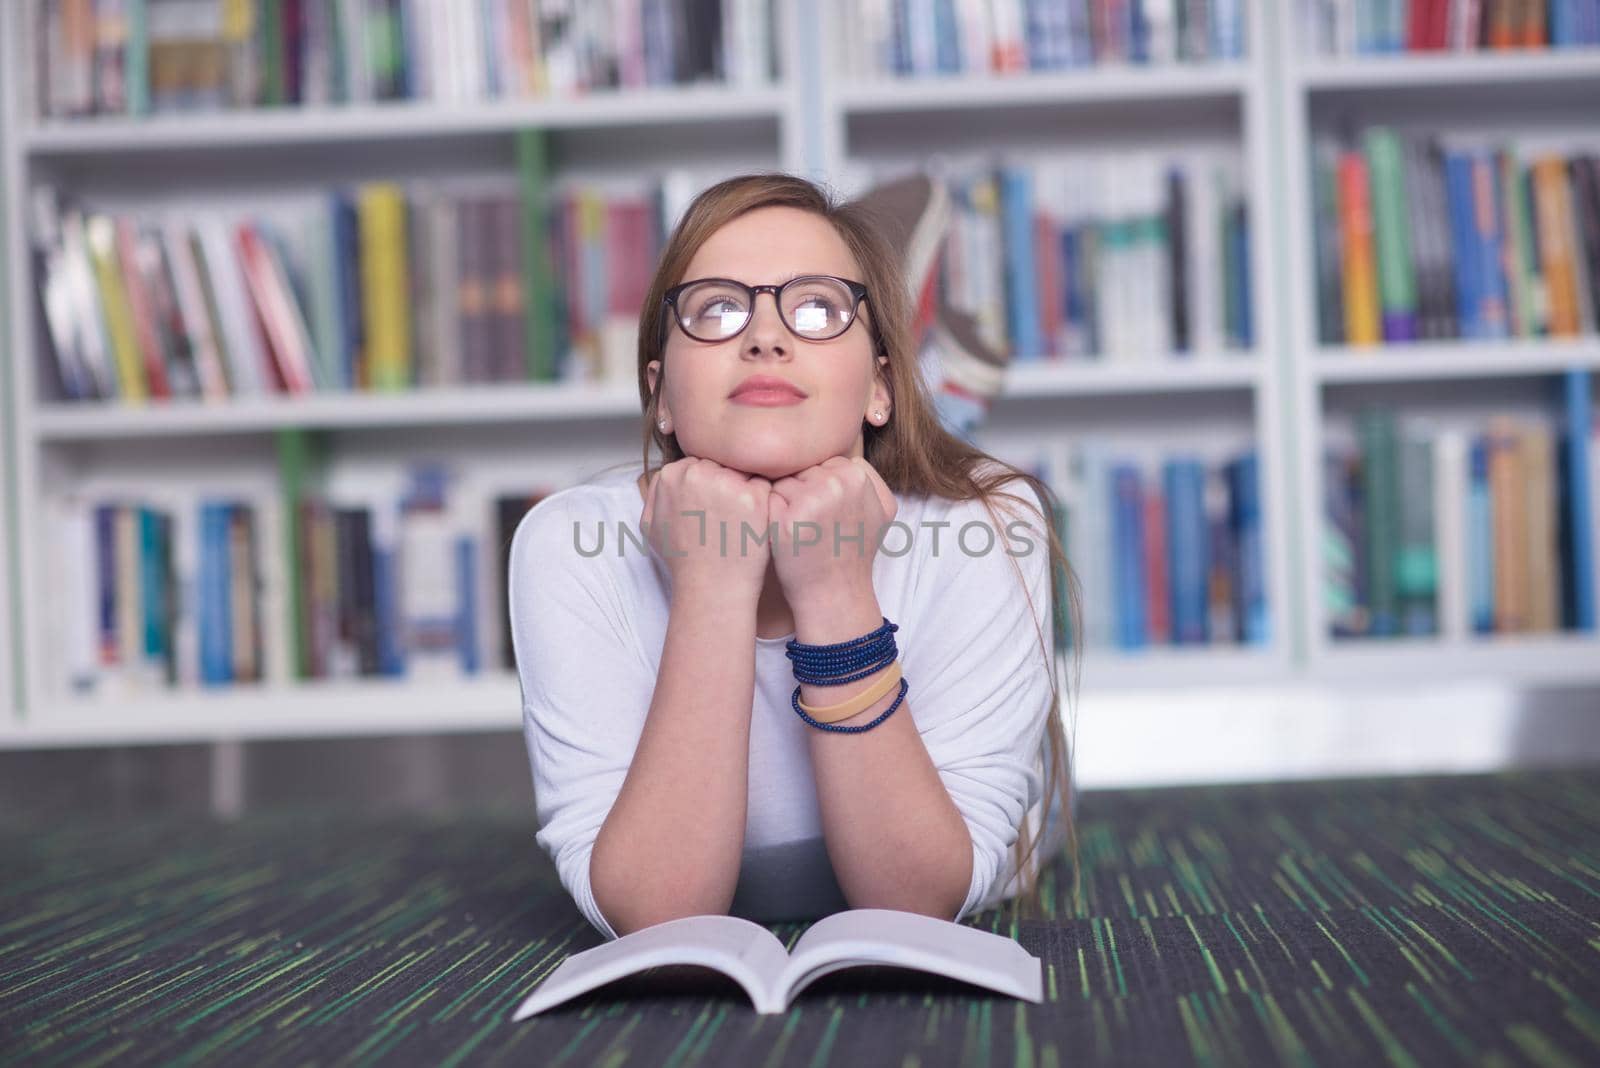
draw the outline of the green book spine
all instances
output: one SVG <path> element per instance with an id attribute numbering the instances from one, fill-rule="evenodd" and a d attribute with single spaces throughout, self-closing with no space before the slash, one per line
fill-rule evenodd
<path id="1" fill-rule="evenodd" d="M 545 135 L 539 130 L 520 130 L 516 136 L 516 152 L 522 199 L 524 267 L 523 276 L 527 372 L 531 381 L 553 381 L 557 371 L 555 357 L 557 346 L 552 304 L 554 284 L 547 228 L 548 156 Z"/>
<path id="2" fill-rule="evenodd" d="M 262 0 L 258 32 L 261 36 L 264 73 L 264 103 L 269 106 L 281 106 L 286 102 L 283 27 L 281 0 Z"/>
<path id="3" fill-rule="evenodd" d="M 150 114 L 149 34 L 147 0 L 126 0 L 127 34 L 125 44 L 125 73 L 127 109 L 130 116 L 144 116 Z"/>
<path id="4" fill-rule="evenodd" d="M 1393 129 L 1373 126 L 1365 132 L 1365 154 L 1370 172 L 1383 336 L 1384 341 L 1411 341 L 1417 338 L 1417 291 L 1410 244 L 1410 233 L 1400 140 Z"/>
<path id="5" fill-rule="evenodd" d="M 1529 336 L 1532 308 L 1524 238 L 1527 219 L 1520 210 L 1516 161 L 1510 152 L 1500 150 L 1495 153 L 1495 164 L 1499 169 L 1501 186 L 1505 193 L 1502 207 L 1506 240 L 1505 251 L 1507 259 L 1507 284 L 1513 336 Z"/>
<path id="6" fill-rule="evenodd" d="M 276 437 L 281 495 L 283 504 L 284 544 L 290 604 L 289 633 L 280 637 L 289 641 L 292 652 L 295 678 L 304 679 L 311 677 L 310 637 L 305 625 L 307 607 L 302 563 L 299 548 L 300 504 L 306 493 L 316 463 L 318 450 L 310 432 L 292 428 L 278 431 Z"/>
<path id="7" fill-rule="evenodd" d="M 1508 168 L 1507 181 L 1504 187 L 1512 204 L 1511 216 L 1517 229 L 1518 255 L 1522 281 L 1520 288 L 1521 310 L 1524 336 L 1537 337 L 1547 334 L 1547 323 L 1543 293 L 1543 277 L 1536 258 L 1532 217 L 1532 171 L 1524 168 L 1519 175 L 1517 165 L 1513 163 Z"/>
<path id="8" fill-rule="evenodd" d="M 330 77 L 330 100 L 335 103 L 350 103 L 349 54 L 349 45 L 344 36 L 345 21 L 341 7 L 355 0 L 328 0 L 326 7 L 326 32 Z"/>
<path id="9" fill-rule="evenodd" d="M 1434 504 L 1433 443 L 1426 438 L 1407 436 L 1399 442 L 1399 495 L 1401 538 L 1398 548 L 1395 580 L 1400 613 L 1400 630 L 1406 634 L 1429 635 L 1437 632 L 1435 600 L 1438 586 Z"/>
<path id="10" fill-rule="evenodd" d="M 1399 550 L 1398 480 L 1396 448 L 1396 433 L 1392 414 L 1382 409 L 1368 409 L 1359 416 L 1359 435 L 1361 444 L 1365 532 L 1368 566 L 1368 600 L 1371 612 L 1371 633 L 1375 636 L 1389 636 L 1397 633 L 1397 592 L 1395 580 Z"/>

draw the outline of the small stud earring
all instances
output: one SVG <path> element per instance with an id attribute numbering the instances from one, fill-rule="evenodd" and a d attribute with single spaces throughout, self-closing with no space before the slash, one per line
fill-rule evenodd
<path id="1" fill-rule="evenodd" d="M 661 431 L 665 432 L 667 427 L 667 421 L 663 419 L 658 421 L 658 427 Z"/>

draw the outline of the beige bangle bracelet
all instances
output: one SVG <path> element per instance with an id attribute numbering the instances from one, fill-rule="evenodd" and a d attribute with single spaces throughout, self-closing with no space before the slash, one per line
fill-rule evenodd
<path id="1" fill-rule="evenodd" d="M 850 717 L 869 707 L 882 697 L 898 686 L 902 675 L 900 662 L 896 661 L 877 682 L 861 693 L 843 702 L 831 706 L 816 708 L 799 701 L 800 708 L 815 720 L 825 723 L 834 723 Z"/>

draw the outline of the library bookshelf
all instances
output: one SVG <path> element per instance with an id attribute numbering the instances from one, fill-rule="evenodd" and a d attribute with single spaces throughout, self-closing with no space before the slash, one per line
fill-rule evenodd
<path id="1" fill-rule="evenodd" d="M 13 407 L 6 444 L 14 456 L 18 535 L 10 549 L 20 583 L 21 708 L 0 727 L 0 745 L 23 746 L 516 729 L 517 678 L 496 666 L 471 677 L 289 681 L 217 691 L 70 696 L 54 676 L 49 501 L 68 489 L 274 480 L 276 435 L 306 430 L 326 437 L 339 463 L 358 473 L 422 451 L 444 457 L 486 488 L 539 478 L 558 485 L 639 453 L 638 394 L 633 384 L 528 383 L 383 394 L 344 393 L 137 406 L 54 400 L 43 387 L 27 234 L 30 188 L 46 181 L 113 208 L 231 199 L 373 177 L 502 175 L 512 167 L 511 136 L 527 128 L 549 132 L 559 174 L 604 180 L 649 166 L 690 165 L 705 175 L 774 168 L 807 174 L 852 195 L 878 175 L 918 166 L 953 167 L 995 153 L 1022 160 L 1059 153 L 1218 149 L 1235 154 L 1250 204 L 1249 264 L 1253 290 L 1250 350 L 1075 363 L 1016 359 L 979 439 L 1004 458 L 1025 461 L 1086 434 L 1139 454 L 1164 447 L 1253 448 L 1258 456 L 1269 638 L 1256 646 L 1087 648 L 1082 692 L 1265 685 L 1362 674 L 1455 680 L 1476 673 L 1541 682 L 1600 678 L 1600 650 L 1590 638 L 1563 636 L 1465 647 L 1410 640 L 1338 649 L 1325 639 L 1317 576 L 1323 425 L 1345 393 L 1412 389 L 1443 379 L 1492 401 L 1504 380 L 1600 364 L 1596 343 L 1417 346 L 1369 360 L 1316 346 L 1306 156 L 1312 126 L 1346 107 L 1448 123 L 1480 98 L 1505 118 L 1558 103 L 1574 121 L 1582 90 L 1600 85 L 1600 60 L 1586 56 L 1302 60 L 1279 4 L 1245 0 L 1245 60 L 1158 68 L 1107 66 L 1050 75 L 860 80 L 844 69 L 844 9 L 831 2 L 803 19 L 797 0 L 779 0 L 780 79 L 758 91 L 703 88 L 596 93 L 582 100 L 376 105 L 176 117 L 39 121 L 22 91 L 31 57 L 18 34 L 0 32 L 6 249 Z"/>
<path id="2" fill-rule="evenodd" d="M 1282 138 L 1287 197 L 1286 241 L 1288 390 L 1296 439 L 1290 446 L 1297 463 L 1294 543 L 1307 563 L 1297 568 L 1307 677 L 1332 683 L 1355 678 L 1403 684 L 1479 678 L 1523 686 L 1592 686 L 1600 681 L 1600 633 L 1581 631 L 1334 638 L 1313 550 L 1326 523 L 1324 449 L 1349 428 L 1355 412 L 1368 404 L 1387 407 L 1430 428 L 1469 432 L 1493 413 L 1558 424 L 1560 379 L 1569 371 L 1589 371 L 1592 408 L 1594 371 L 1600 370 L 1600 336 L 1418 341 L 1362 346 L 1320 344 L 1311 149 L 1318 133 L 1355 131 L 1378 124 L 1406 133 L 1431 133 L 1452 144 L 1497 144 L 1597 151 L 1592 102 L 1600 95 L 1600 50 L 1593 47 L 1324 57 L 1310 55 L 1287 33 Z"/>

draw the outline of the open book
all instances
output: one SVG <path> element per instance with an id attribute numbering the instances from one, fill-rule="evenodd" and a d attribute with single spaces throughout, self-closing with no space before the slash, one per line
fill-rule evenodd
<path id="1" fill-rule="evenodd" d="M 712 968 L 732 978 L 748 993 L 759 1014 L 783 1013 L 796 995 L 817 978 L 845 968 L 870 965 L 902 967 L 941 975 L 1033 1002 L 1042 1002 L 1042 963 L 1012 939 L 942 919 L 904 911 L 880 909 L 853 909 L 834 913 L 810 925 L 789 954 L 777 937 L 759 923 L 728 915 L 700 915 L 668 921 L 645 928 L 568 957 L 517 1007 L 512 1020 L 524 1019 L 616 979 L 661 965 L 697 965 Z"/>

